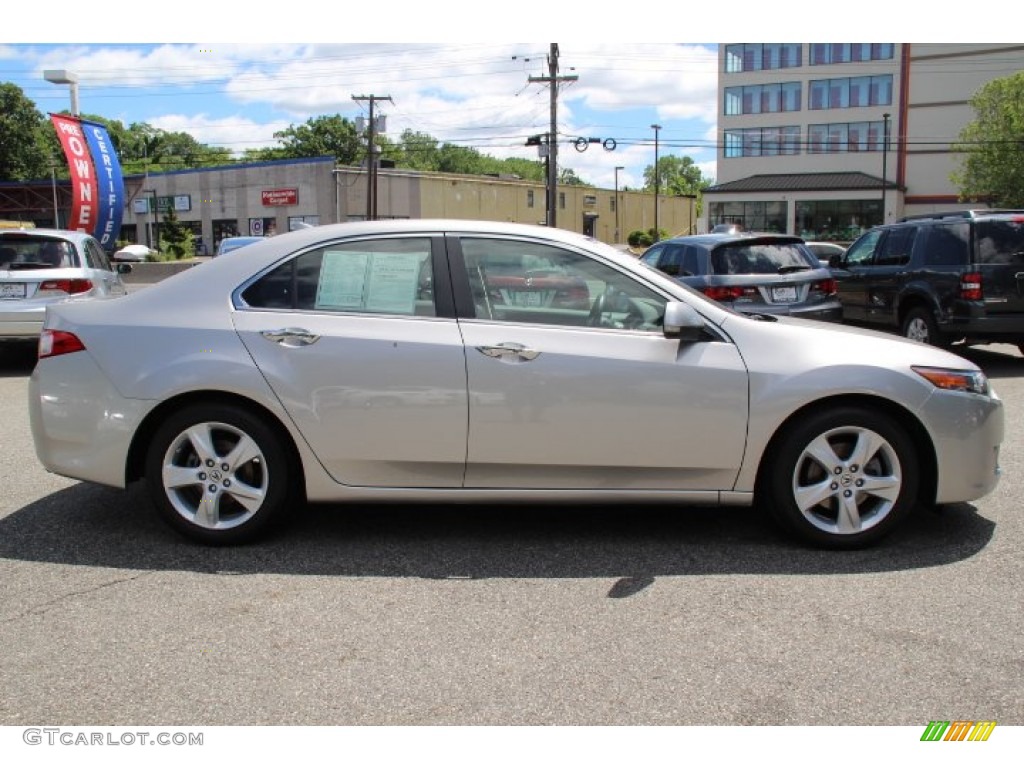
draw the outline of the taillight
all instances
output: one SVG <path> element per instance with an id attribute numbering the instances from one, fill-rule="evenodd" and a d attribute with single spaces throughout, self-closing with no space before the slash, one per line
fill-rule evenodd
<path id="1" fill-rule="evenodd" d="M 54 295 L 63 294 L 68 295 L 84 293 L 92 289 L 93 285 L 92 281 L 87 279 L 58 279 L 56 280 L 48 280 L 41 282 L 36 294 L 38 296 Z"/>
<path id="2" fill-rule="evenodd" d="M 729 301 L 757 295 L 757 290 L 751 287 L 729 286 L 708 286 L 701 289 L 702 291 L 708 297 L 718 301 Z"/>
<path id="3" fill-rule="evenodd" d="M 960 278 L 959 291 L 960 297 L 965 300 L 976 301 L 983 300 L 982 274 L 979 272 L 964 273 Z"/>
<path id="4" fill-rule="evenodd" d="M 819 291 L 827 295 L 833 295 L 837 293 L 838 287 L 838 282 L 834 279 L 827 279 L 813 283 L 811 289 L 814 291 Z"/>
<path id="5" fill-rule="evenodd" d="M 56 356 L 85 350 L 85 346 L 75 334 L 69 332 L 44 329 L 40 336 L 38 347 L 38 359 L 43 359 L 52 356 Z"/>

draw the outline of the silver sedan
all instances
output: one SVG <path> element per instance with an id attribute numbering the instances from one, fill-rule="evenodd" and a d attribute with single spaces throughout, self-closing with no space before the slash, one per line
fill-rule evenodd
<path id="1" fill-rule="evenodd" d="M 872 332 L 784 317 L 744 316 L 595 240 L 555 229 L 485 222 L 413 220 L 343 224 L 300 230 L 258 243 L 114 302 L 57 305 L 49 308 L 30 388 L 31 423 L 38 457 L 51 472 L 120 488 L 144 477 L 161 517 L 184 535 L 206 543 L 233 543 L 264 534 L 304 501 L 521 501 L 760 505 L 790 532 L 815 545 L 835 547 L 867 546 L 888 533 L 918 505 L 973 500 L 996 487 L 1003 406 L 977 366 L 946 351 Z"/>

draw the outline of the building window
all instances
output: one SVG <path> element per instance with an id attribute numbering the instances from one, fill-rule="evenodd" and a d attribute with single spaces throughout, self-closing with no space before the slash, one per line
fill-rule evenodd
<path id="1" fill-rule="evenodd" d="M 609 198 L 610 210 L 613 214 L 616 210 L 616 199 L 614 195 Z"/>
<path id="2" fill-rule="evenodd" d="M 527 205 L 528 208 L 533 208 L 535 205 L 535 193 L 532 189 L 526 191 Z"/>
<path id="3" fill-rule="evenodd" d="M 785 126 L 783 127 L 773 127 L 727 130 L 724 135 L 725 139 L 724 154 L 726 158 L 788 155 L 799 155 L 800 130 L 799 126 Z"/>
<path id="4" fill-rule="evenodd" d="M 725 115 L 772 113 L 800 110 L 801 82 L 788 82 L 784 83 L 733 87 L 725 89 Z"/>
<path id="5" fill-rule="evenodd" d="M 730 73 L 736 73 L 779 69 L 802 66 L 802 44 L 772 44 L 735 44 L 726 46 L 725 65 L 725 72 Z"/>
<path id="6" fill-rule="evenodd" d="M 892 105 L 892 75 L 879 76 L 854 78 L 837 78 L 825 80 L 812 80 L 809 84 L 809 101 L 808 108 L 812 110 L 825 109 L 837 109 L 860 106 Z"/>
<path id="7" fill-rule="evenodd" d="M 566 198 L 564 192 L 559 192 L 559 208 L 564 210 L 566 206 Z"/>
<path id="8" fill-rule="evenodd" d="M 827 44 L 813 43 L 810 46 L 810 61 L 812 65 L 836 64 L 877 60 L 888 60 L 894 57 L 894 44 L 840 43 Z"/>
<path id="9" fill-rule="evenodd" d="M 865 151 L 882 151 L 881 138 L 884 127 L 882 120 L 873 122 L 820 124 L 808 126 L 809 147 L 808 152 L 812 154 L 837 153 Z"/>

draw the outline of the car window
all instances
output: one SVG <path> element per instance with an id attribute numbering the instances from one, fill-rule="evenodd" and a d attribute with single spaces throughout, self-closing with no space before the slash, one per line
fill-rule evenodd
<path id="1" fill-rule="evenodd" d="M 681 274 L 684 276 L 688 275 L 693 276 L 703 274 L 703 270 L 700 263 L 700 250 L 693 246 L 685 246 L 681 267 Z"/>
<path id="2" fill-rule="evenodd" d="M 106 271 L 112 271 L 111 266 L 106 254 L 98 243 L 90 240 L 86 242 L 86 259 L 88 264 L 93 268 Z"/>
<path id="3" fill-rule="evenodd" d="M 1007 264 L 1020 265 L 1024 264 L 1024 222 L 1016 220 L 991 220 L 977 222 L 977 261 L 986 264 Z"/>
<path id="4" fill-rule="evenodd" d="M 430 240 L 426 238 L 389 238 L 373 240 L 350 241 L 328 245 L 294 258 L 263 276 L 243 292 L 242 299 L 253 308 L 402 315 L 435 316 Z"/>
<path id="5" fill-rule="evenodd" d="M 710 261 L 712 274 L 721 275 L 754 274 L 778 274 L 789 269 L 807 269 L 820 267 L 816 259 L 812 259 L 801 243 L 733 243 L 717 246 L 711 252 Z"/>
<path id="6" fill-rule="evenodd" d="M 665 248 L 656 246 L 650 248 L 643 254 L 642 259 L 643 262 L 655 268 L 659 268 L 659 261 L 663 254 Z"/>
<path id="7" fill-rule="evenodd" d="M 464 238 L 461 245 L 477 318 L 492 321 L 641 330 L 657 330 L 662 326 L 666 300 L 630 277 L 590 257 L 571 251 L 530 241 L 493 238 Z"/>
<path id="8" fill-rule="evenodd" d="M 673 276 L 680 276 L 681 263 L 684 247 L 676 245 L 667 245 L 664 250 L 663 256 L 659 261 L 657 266 L 663 273 Z"/>
<path id="9" fill-rule="evenodd" d="M 67 241 L 41 236 L 25 236 L 20 234 L 14 237 L 3 238 L 0 242 L 4 248 L 3 255 L 0 261 L 8 264 L 25 265 L 21 268 L 47 268 L 78 267 L 79 263 L 74 246 Z"/>
<path id="10" fill-rule="evenodd" d="M 877 250 L 874 262 L 875 266 L 896 266 L 908 264 L 910 260 L 911 250 L 918 227 L 898 227 L 888 231 Z"/>
<path id="11" fill-rule="evenodd" d="M 859 267 L 868 266 L 872 264 L 876 247 L 885 230 L 871 230 L 853 243 L 847 251 L 843 260 L 844 265 L 848 267 Z"/>
<path id="12" fill-rule="evenodd" d="M 970 228 L 968 222 L 959 222 L 950 224 L 939 224 L 926 228 L 919 239 L 924 252 L 923 259 L 924 264 L 932 266 L 963 266 L 969 262 L 969 240 Z"/>

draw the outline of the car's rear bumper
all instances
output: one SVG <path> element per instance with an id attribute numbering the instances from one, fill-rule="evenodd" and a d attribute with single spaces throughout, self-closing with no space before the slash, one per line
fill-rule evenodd
<path id="1" fill-rule="evenodd" d="M 23 309 L 13 310 L 10 305 L 6 306 L 0 304 L 0 339 L 35 339 L 39 337 L 42 329 L 45 313 L 45 306 L 37 305 Z"/>
<path id="2" fill-rule="evenodd" d="M 150 401 L 128 399 L 120 396 L 88 352 L 77 352 L 39 360 L 31 376 L 29 384 L 29 417 L 37 456 L 47 470 L 68 477 L 119 487 L 125 487 L 127 457 L 132 439 L 141 420 L 153 405 Z"/>
<path id="3" fill-rule="evenodd" d="M 941 325 L 941 329 L 948 334 L 965 337 L 993 341 L 1003 341 L 1009 343 L 1024 343 L 1024 313 L 990 314 L 978 316 L 951 316 Z"/>

